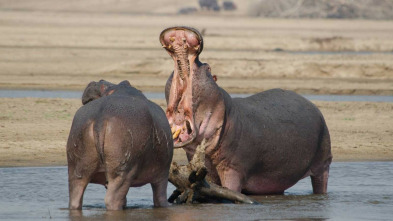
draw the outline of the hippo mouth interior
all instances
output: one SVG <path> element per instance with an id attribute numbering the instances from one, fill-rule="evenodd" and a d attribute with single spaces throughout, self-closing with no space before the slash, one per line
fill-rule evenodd
<path id="1" fill-rule="evenodd" d="M 190 75 L 191 68 L 198 56 L 201 52 L 203 48 L 203 39 L 200 33 L 196 30 L 192 28 L 186 27 L 173 27 L 165 29 L 161 32 L 160 37 L 160 41 L 162 45 L 174 60 L 175 67 L 175 71 L 180 77 L 183 80 Z"/>
<path id="2" fill-rule="evenodd" d="M 185 100 L 184 97 L 191 96 L 189 85 L 191 85 L 189 81 L 190 77 L 193 73 L 193 66 L 198 62 L 198 56 L 201 52 L 203 48 L 203 39 L 200 33 L 196 29 L 185 27 L 171 27 L 162 31 L 159 38 L 163 48 L 167 51 L 174 61 L 174 72 L 172 90 L 169 100 L 167 110 L 167 117 L 170 122 L 174 143 L 174 147 L 178 148 L 186 145 L 192 142 L 197 137 L 197 131 L 194 125 L 192 118 L 185 118 L 184 114 L 186 109 L 183 102 Z M 189 105 L 188 113 L 192 116 L 192 110 L 190 110 L 192 105 Z M 171 121 L 177 119 L 175 123 Z"/>
<path id="3" fill-rule="evenodd" d="M 177 148 L 181 147 L 190 143 L 196 138 L 196 131 L 193 127 L 189 120 L 185 120 L 185 121 L 181 126 L 177 125 L 172 126 L 172 134 L 174 142 L 174 147 Z"/>

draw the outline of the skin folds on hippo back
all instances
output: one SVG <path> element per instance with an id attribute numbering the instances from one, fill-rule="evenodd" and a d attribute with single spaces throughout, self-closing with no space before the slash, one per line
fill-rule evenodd
<path id="1" fill-rule="evenodd" d="M 123 141 L 126 145 L 119 145 L 123 148 L 118 150 L 124 154 L 119 154 L 122 159 L 112 159 L 117 162 L 123 161 L 129 164 L 129 168 L 138 166 L 138 173 L 143 174 L 145 170 L 147 175 L 143 178 L 148 180 L 158 175 L 158 174 L 151 173 L 149 178 L 148 170 L 154 171 L 164 165 L 169 167 L 173 152 L 172 148 L 166 148 L 171 146 L 171 139 L 170 129 L 165 116 L 161 108 L 157 105 L 146 99 L 141 97 L 123 96 L 111 95 L 90 102 L 80 108 L 75 116 L 73 126 L 75 131 L 83 131 L 88 125 L 93 124 L 94 134 L 105 129 L 106 137 L 113 136 L 113 141 L 118 142 Z M 146 181 L 134 179 L 132 186 L 137 186 Z M 111 148 L 110 143 L 106 143 L 104 148 Z M 153 164 L 148 164 L 152 160 L 156 162 Z M 103 157 L 105 159 L 105 152 Z"/>
<path id="2" fill-rule="evenodd" d="M 226 126 L 220 146 L 223 148 L 220 152 L 220 159 L 214 159 L 214 161 L 225 161 L 220 164 L 225 164 L 243 174 L 245 180 L 247 180 L 243 187 L 244 192 L 261 192 L 257 190 L 261 185 L 269 192 L 281 192 L 293 185 L 299 180 L 307 174 L 319 148 L 319 143 L 323 134 L 327 129 L 322 115 L 316 106 L 301 96 L 293 92 L 280 89 L 274 89 L 256 94 L 246 98 L 235 98 L 230 101 L 231 105 L 227 119 Z M 230 159 L 229 163 L 224 159 Z"/>
<path id="3" fill-rule="evenodd" d="M 104 82 L 95 83 L 88 85 L 94 90 L 87 90 L 86 97 L 88 102 L 77 111 L 74 118 L 67 144 L 67 154 L 69 177 L 70 209 L 81 209 L 84 190 L 89 182 L 108 186 L 104 202 L 108 210 L 121 210 L 126 204 L 126 197 L 129 187 L 139 186 L 150 183 L 153 190 L 153 200 L 155 206 L 167 206 L 166 191 L 170 165 L 173 154 L 173 143 L 169 125 L 164 112 L 158 105 L 150 101 L 146 97 L 127 82 L 113 85 L 98 93 L 94 88 L 101 88 Z"/>

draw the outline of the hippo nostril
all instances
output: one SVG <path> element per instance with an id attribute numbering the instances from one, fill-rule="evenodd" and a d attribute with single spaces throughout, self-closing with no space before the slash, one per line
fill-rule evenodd
<path id="1" fill-rule="evenodd" d="M 186 126 L 188 135 L 189 134 L 193 133 L 192 132 L 191 126 L 189 121 L 186 121 Z"/>

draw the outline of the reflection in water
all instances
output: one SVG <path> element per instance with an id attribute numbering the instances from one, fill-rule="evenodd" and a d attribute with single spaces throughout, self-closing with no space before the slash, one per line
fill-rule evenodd
<path id="1" fill-rule="evenodd" d="M 200 220 L 215 219 L 224 220 L 291 219 L 311 219 L 322 220 L 326 219 L 379 220 L 390 220 L 393 215 L 393 169 L 393 162 L 365 162 L 363 163 L 333 163 L 330 174 L 329 186 L 327 195 L 313 195 L 310 179 L 306 178 L 285 192 L 285 195 L 262 196 L 252 196 L 262 204 L 260 205 L 221 204 L 185 205 L 174 205 L 167 208 L 153 208 L 151 189 L 149 185 L 137 188 L 131 188 L 127 196 L 128 200 L 127 209 L 123 211 L 106 211 L 104 202 L 105 188 L 99 185 L 89 184 L 85 194 L 83 211 L 67 210 L 68 200 L 67 171 L 65 167 L 43 168 L 0 168 L 0 219 L 25 220 L 37 219 L 35 220 L 49 219 L 78 221 L 87 220 L 189 220 L 196 219 Z M 170 186 L 168 194 L 172 192 L 174 188 Z"/>

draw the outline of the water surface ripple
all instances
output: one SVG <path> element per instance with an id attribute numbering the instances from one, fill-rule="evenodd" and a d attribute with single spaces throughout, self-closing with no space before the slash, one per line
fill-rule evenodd
<path id="1" fill-rule="evenodd" d="M 0 219 L 15 220 L 41 220 L 45 219 L 66 220 L 199 220 L 258 220 L 262 219 L 271 220 L 284 220 L 307 219 L 323 220 L 327 219 L 342 220 L 393 220 L 393 162 L 338 162 L 332 164 L 328 191 L 326 195 L 312 195 L 310 178 L 303 179 L 293 187 L 287 190 L 284 195 L 276 196 L 254 196 L 262 205 L 211 204 L 197 205 L 175 205 L 168 208 L 153 208 L 151 189 L 149 185 L 137 188 L 131 188 L 127 196 L 128 201 L 126 210 L 117 212 L 106 211 L 104 202 L 105 188 L 99 185 L 90 184 L 87 189 L 84 200 L 84 206 L 82 211 L 71 211 L 67 209 L 68 200 L 67 167 L 4 168 L 0 168 Z M 175 189 L 171 185 L 168 190 L 168 195 Z"/>

